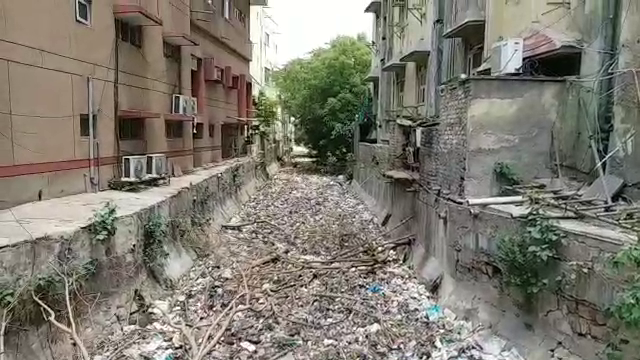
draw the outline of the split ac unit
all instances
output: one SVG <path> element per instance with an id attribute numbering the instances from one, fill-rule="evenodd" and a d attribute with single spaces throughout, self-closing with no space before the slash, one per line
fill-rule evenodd
<path id="1" fill-rule="evenodd" d="M 144 179 L 147 174 L 146 164 L 147 166 L 147 156 L 123 156 L 122 171 L 122 181 L 138 181 Z"/>
<path id="2" fill-rule="evenodd" d="M 155 177 L 160 177 L 168 175 L 168 161 L 166 155 L 162 154 L 151 154 L 147 155 L 146 162 L 147 160 L 146 167 L 146 172 L 148 176 Z"/>
<path id="3" fill-rule="evenodd" d="M 523 64 L 523 52 L 524 50 L 523 39 L 519 38 L 513 38 L 495 43 L 492 47 L 491 62 L 491 67 L 492 75 L 505 75 L 521 73 L 521 69 Z"/>
<path id="4" fill-rule="evenodd" d="M 214 77 L 213 81 L 219 82 L 223 82 L 224 73 L 224 69 L 216 66 L 215 68 L 214 66 L 214 74 L 213 72 Z"/>
<path id="5" fill-rule="evenodd" d="M 172 113 L 175 114 L 187 115 L 192 116 L 197 114 L 197 101 L 195 98 L 184 95 L 174 94 L 172 98 Z"/>

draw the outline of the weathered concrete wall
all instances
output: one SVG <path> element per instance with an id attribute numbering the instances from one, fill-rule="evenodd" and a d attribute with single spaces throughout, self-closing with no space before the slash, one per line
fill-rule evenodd
<path id="1" fill-rule="evenodd" d="M 495 183 L 493 171 L 496 162 L 503 162 L 511 165 L 514 169 L 525 181 L 536 178 L 551 178 L 554 159 L 553 154 L 552 133 L 554 125 L 558 120 L 559 111 L 565 98 L 565 82 L 552 79 L 488 78 L 474 78 L 470 80 L 470 98 L 467 118 L 468 152 L 466 158 L 466 173 L 464 183 L 464 194 L 468 197 L 477 197 L 495 195 L 499 194 L 499 186 Z"/>
<path id="2" fill-rule="evenodd" d="M 439 295 L 442 303 L 475 322 L 490 326 L 507 339 L 520 346 L 527 359 L 549 359 L 560 347 L 585 359 L 599 359 L 612 331 L 618 332 L 610 319 L 605 316 L 605 311 L 613 302 L 622 285 L 610 270 L 610 255 L 616 253 L 624 245 L 634 241 L 633 235 L 573 220 L 561 220 L 556 224 L 567 236 L 559 251 L 561 261 L 557 263 L 557 275 L 563 275 L 565 279 L 576 278 L 565 281 L 557 292 L 541 294 L 534 302 L 534 309 L 523 311 L 502 287 L 500 281 L 501 271 L 495 259 L 499 237 L 517 229 L 520 224 L 512 215 L 523 213 L 521 209 L 511 206 L 494 206 L 472 213 L 469 208 L 447 202 L 427 193 L 422 193 L 426 205 L 419 204 L 422 208 L 418 226 L 422 230 L 413 249 L 412 260 L 418 271 L 428 279 L 433 279 L 434 262 L 443 277 Z"/>
<path id="3" fill-rule="evenodd" d="M 422 184 L 427 187 L 437 188 L 447 195 L 461 198 L 467 197 L 496 195 L 498 188 L 494 180 L 493 169 L 496 162 L 509 163 L 525 181 L 551 176 L 554 162 L 553 154 L 552 131 L 565 97 L 565 83 L 554 79 L 535 79 L 475 77 L 464 81 L 451 83 L 443 87 L 440 122 L 438 126 L 423 130 L 421 157 L 422 168 L 421 172 Z"/>
<path id="4" fill-rule="evenodd" d="M 80 265 L 93 260 L 97 265 L 95 273 L 82 285 L 85 294 L 99 294 L 99 300 L 91 312 L 79 302 L 77 310 L 86 344 L 91 344 L 96 337 L 111 329 L 128 325 L 126 321 L 143 321 L 129 312 L 138 309 L 132 304 L 135 290 L 147 297 L 158 295 L 190 269 L 198 254 L 210 251 L 215 245 L 219 228 L 248 197 L 255 192 L 268 176 L 277 170 L 277 165 L 272 165 L 266 170 L 253 160 L 247 158 L 229 162 L 172 180 L 171 184 L 137 193 L 110 191 L 93 194 L 84 194 L 25 205 L 13 209 L 12 214 L 0 211 L 0 220 L 12 215 L 28 235 L 4 227 L 0 233 L 0 283 L 22 284 L 37 276 L 45 276 L 53 272 L 52 265 L 67 262 Z M 46 345 L 45 336 L 50 335 L 50 328 L 36 320 L 32 325 L 20 323 L 22 330 L 10 330 L 7 339 L 7 360 L 36 360 L 54 358 L 71 359 L 68 341 L 54 342 L 50 350 Z M 152 267 L 144 266 L 144 229 L 150 218 L 157 214 L 161 215 L 169 234 L 161 243 L 168 256 Z M 92 213 L 102 208 L 107 201 L 117 204 L 116 235 L 106 242 L 96 241 L 90 231 Z M 29 218 L 35 219 L 30 224 L 25 221 Z"/>
<path id="5" fill-rule="evenodd" d="M 632 185 L 637 192 L 640 181 L 640 158 L 634 145 L 640 140 L 640 100 L 637 85 L 640 78 L 636 71 L 640 66 L 640 28 L 638 24 L 640 20 L 640 7 L 635 0 L 622 0 L 622 14 L 624 21 L 620 22 L 618 67 L 620 71 L 615 78 L 614 117 L 613 131 L 611 135 L 610 151 L 620 146 L 622 150 L 617 152 L 608 164 L 609 172 L 622 177 L 628 185 Z"/>
<path id="6" fill-rule="evenodd" d="M 407 225 L 399 226 L 393 235 L 402 235 L 416 233 L 413 227 L 414 221 L 405 221 L 405 220 L 414 216 L 415 202 L 415 194 L 409 181 L 400 181 L 389 178 L 384 175 L 390 160 L 389 152 L 390 146 L 386 145 L 360 143 L 359 146 L 357 163 L 354 169 L 353 188 L 374 212 L 380 221 L 388 217 L 387 227 L 392 228 L 404 221 Z"/>

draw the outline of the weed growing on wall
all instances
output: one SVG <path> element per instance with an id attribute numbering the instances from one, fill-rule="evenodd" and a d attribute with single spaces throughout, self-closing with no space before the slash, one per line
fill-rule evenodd
<path id="1" fill-rule="evenodd" d="M 98 242 L 104 242 L 110 239 L 115 235 L 116 229 L 115 223 L 116 217 L 116 206 L 109 201 L 104 207 L 94 213 L 93 220 L 90 230 L 94 240 Z"/>
<path id="2" fill-rule="evenodd" d="M 620 293 L 610 310 L 611 315 L 618 320 L 628 328 L 636 330 L 640 330 L 640 245 L 635 244 L 624 249 L 616 255 L 612 262 L 613 268 L 621 275 L 625 274 L 625 279 L 628 285 L 624 291 Z"/>
<path id="3" fill-rule="evenodd" d="M 522 184 L 522 179 L 510 164 L 503 162 L 496 162 L 494 165 L 493 172 L 496 179 L 498 183 L 501 187 L 501 194 L 505 195 L 511 193 L 506 189 L 503 188 Z"/>
<path id="4" fill-rule="evenodd" d="M 6 309 L 10 311 L 11 318 L 17 323 L 25 325 L 36 323 L 41 320 L 42 315 L 39 306 L 33 301 L 32 294 L 46 302 L 56 311 L 64 312 L 66 308 L 65 299 L 65 289 L 63 275 L 69 281 L 73 289 L 72 298 L 79 297 L 85 286 L 85 282 L 96 274 L 98 260 L 91 259 L 82 263 L 52 264 L 52 272 L 37 275 L 25 282 L 15 281 L 6 281 L 0 285 L 0 309 Z"/>
<path id="5" fill-rule="evenodd" d="M 169 255 L 164 245 L 168 235 L 167 228 L 167 221 L 161 214 L 152 214 L 144 228 L 143 251 L 143 262 L 152 272 L 162 266 L 163 262 Z"/>
<path id="6" fill-rule="evenodd" d="M 502 280 L 506 287 L 516 290 L 525 301 L 525 305 L 529 305 L 533 298 L 542 291 L 551 288 L 559 279 L 553 277 L 553 262 L 558 256 L 558 248 L 564 235 L 543 215 L 539 204 L 534 196 L 530 196 L 531 209 L 520 229 L 514 233 L 503 236 L 498 239 L 497 261 L 502 271 Z"/>

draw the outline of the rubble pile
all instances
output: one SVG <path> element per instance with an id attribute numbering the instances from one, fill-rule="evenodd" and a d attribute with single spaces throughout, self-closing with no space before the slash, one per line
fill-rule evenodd
<path id="1" fill-rule="evenodd" d="M 146 327 L 131 325 L 125 329 L 118 346 L 109 347 L 99 359 L 152 359 L 156 360 L 203 359 L 522 359 L 515 350 L 485 330 L 458 319 L 452 312 L 441 308 L 402 260 L 409 237 L 392 238 L 378 226 L 374 217 L 343 181 L 326 177 L 283 171 L 244 206 L 234 219 L 224 226 L 214 255 L 196 264 L 171 298 L 153 303 L 149 310 L 152 320 Z"/>

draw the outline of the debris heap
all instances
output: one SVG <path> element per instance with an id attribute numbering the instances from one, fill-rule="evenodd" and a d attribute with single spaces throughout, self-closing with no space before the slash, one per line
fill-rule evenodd
<path id="1" fill-rule="evenodd" d="M 248 202 L 232 221 L 223 227 L 213 255 L 197 264 L 183 280 L 173 296 L 150 306 L 152 322 L 144 327 L 132 325 L 125 329 L 118 344 L 106 348 L 100 359 L 144 359 L 165 360 L 188 359 L 432 359 L 522 359 L 515 350 L 485 330 L 460 320 L 450 311 L 440 308 L 426 288 L 403 262 L 406 246 L 411 240 L 409 236 L 395 237 L 378 226 L 374 217 L 362 202 L 358 200 L 343 181 L 333 178 L 283 171 Z"/>

